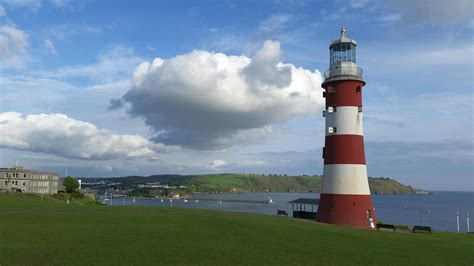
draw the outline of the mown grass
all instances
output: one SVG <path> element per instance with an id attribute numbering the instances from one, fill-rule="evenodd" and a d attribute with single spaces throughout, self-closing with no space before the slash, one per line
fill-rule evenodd
<path id="1" fill-rule="evenodd" d="M 419 234 L 399 234 L 369 231 L 261 215 L 192 209 L 161 207 L 90 206 L 73 203 L 69 205 L 46 196 L 41 200 L 37 195 L 12 195 L 0 194 L 0 265 L 57 265 L 61 264 L 102 265 L 198 264 L 205 265 L 251 264 L 256 265 L 311 265 L 332 264 L 355 265 L 472 265 L 474 261 L 474 236 L 449 233 Z"/>

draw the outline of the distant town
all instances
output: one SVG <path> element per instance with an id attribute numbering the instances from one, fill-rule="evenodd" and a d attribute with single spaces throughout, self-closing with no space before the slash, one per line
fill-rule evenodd
<path id="1" fill-rule="evenodd" d="M 84 192 L 96 194 L 98 198 L 111 197 L 134 197 L 173 198 L 188 197 L 192 193 L 228 193 L 251 192 L 320 192 L 322 183 L 322 176 L 315 175 L 295 176 L 271 174 L 267 175 L 253 174 L 224 173 L 226 174 L 193 175 L 164 175 L 140 176 L 133 176 L 109 178 L 82 178 L 81 186 Z M 428 192 L 420 189 L 416 189 L 399 183 L 396 180 L 385 177 L 383 178 L 369 178 L 369 183 L 373 194 L 428 194 Z"/>
<path id="2" fill-rule="evenodd" d="M 224 174 L 192 175 L 177 175 L 169 174 L 145 176 L 134 176 L 103 178 L 91 178 L 77 177 L 79 188 L 82 192 L 99 200 L 114 197 L 176 198 L 187 198 L 192 193 L 228 193 L 251 192 L 320 192 L 322 180 L 322 176 L 314 175 L 291 176 L 286 174 L 250 174 L 226 173 Z M 63 182 L 64 178 L 53 172 L 43 172 L 24 168 L 20 166 L 15 166 L 8 168 L 0 168 L 0 192 L 34 193 L 43 194 L 53 194 L 66 191 Z M 416 189 L 402 184 L 393 179 L 384 177 L 380 178 L 368 178 L 372 193 L 377 194 L 427 194 L 428 192 L 420 189 Z"/>

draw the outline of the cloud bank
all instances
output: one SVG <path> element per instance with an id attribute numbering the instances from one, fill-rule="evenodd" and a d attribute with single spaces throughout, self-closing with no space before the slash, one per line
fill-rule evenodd
<path id="1" fill-rule="evenodd" d="M 310 114 L 323 106 L 321 83 L 323 78 L 318 70 L 312 71 L 281 62 L 281 51 L 279 42 L 267 41 L 253 58 L 196 50 L 188 54 L 181 55 L 165 60 L 157 57 L 152 63 L 145 62 L 139 65 L 134 72 L 132 80 L 133 87 L 121 98 L 127 105 L 129 114 L 143 118 L 145 122 L 156 133 L 154 142 L 202 150 L 219 150 L 236 144 L 255 143 L 266 137 L 271 131 L 272 124 L 285 122 L 293 118 Z M 114 100 L 114 106 L 122 106 Z"/>
<path id="2" fill-rule="evenodd" d="M 29 115 L 25 117 L 20 113 L 12 112 L 0 113 L 0 147 L 37 152 L 42 152 L 68 158 L 85 159 L 110 159 L 150 157 L 160 152 L 166 152 L 176 150 L 176 147 L 168 147 L 162 144 L 153 143 L 138 135 L 123 135 L 115 134 L 106 130 L 98 128 L 92 124 L 86 122 L 75 120 L 63 114 L 47 114 Z"/>

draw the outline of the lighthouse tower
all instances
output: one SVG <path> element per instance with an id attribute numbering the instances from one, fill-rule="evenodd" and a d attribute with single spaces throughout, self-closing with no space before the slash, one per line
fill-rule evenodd
<path id="1" fill-rule="evenodd" d="M 323 113 L 326 119 L 325 136 L 325 145 L 323 149 L 324 169 L 322 189 L 316 219 L 319 222 L 363 228 L 374 228 L 376 217 L 371 198 L 368 182 L 364 149 L 362 114 L 362 88 L 365 84 L 362 75 L 362 69 L 356 66 L 356 41 L 345 36 L 345 29 L 341 28 L 340 38 L 332 42 L 330 46 L 330 68 L 324 74 L 325 80 L 321 86 L 325 89 L 324 96 L 326 100 L 326 109 Z"/>

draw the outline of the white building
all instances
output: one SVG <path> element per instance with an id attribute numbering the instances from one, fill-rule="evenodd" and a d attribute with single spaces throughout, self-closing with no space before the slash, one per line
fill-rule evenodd
<path id="1" fill-rule="evenodd" d="M 31 193 L 48 194 L 55 194 L 58 192 L 59 182 L 58 173 L 46 172 L 40 172 L 32 170 L 25 169 L 22 167 L 16 166 L 9 168 L 0 168 L 0 191 L 17 192 Z"/>

